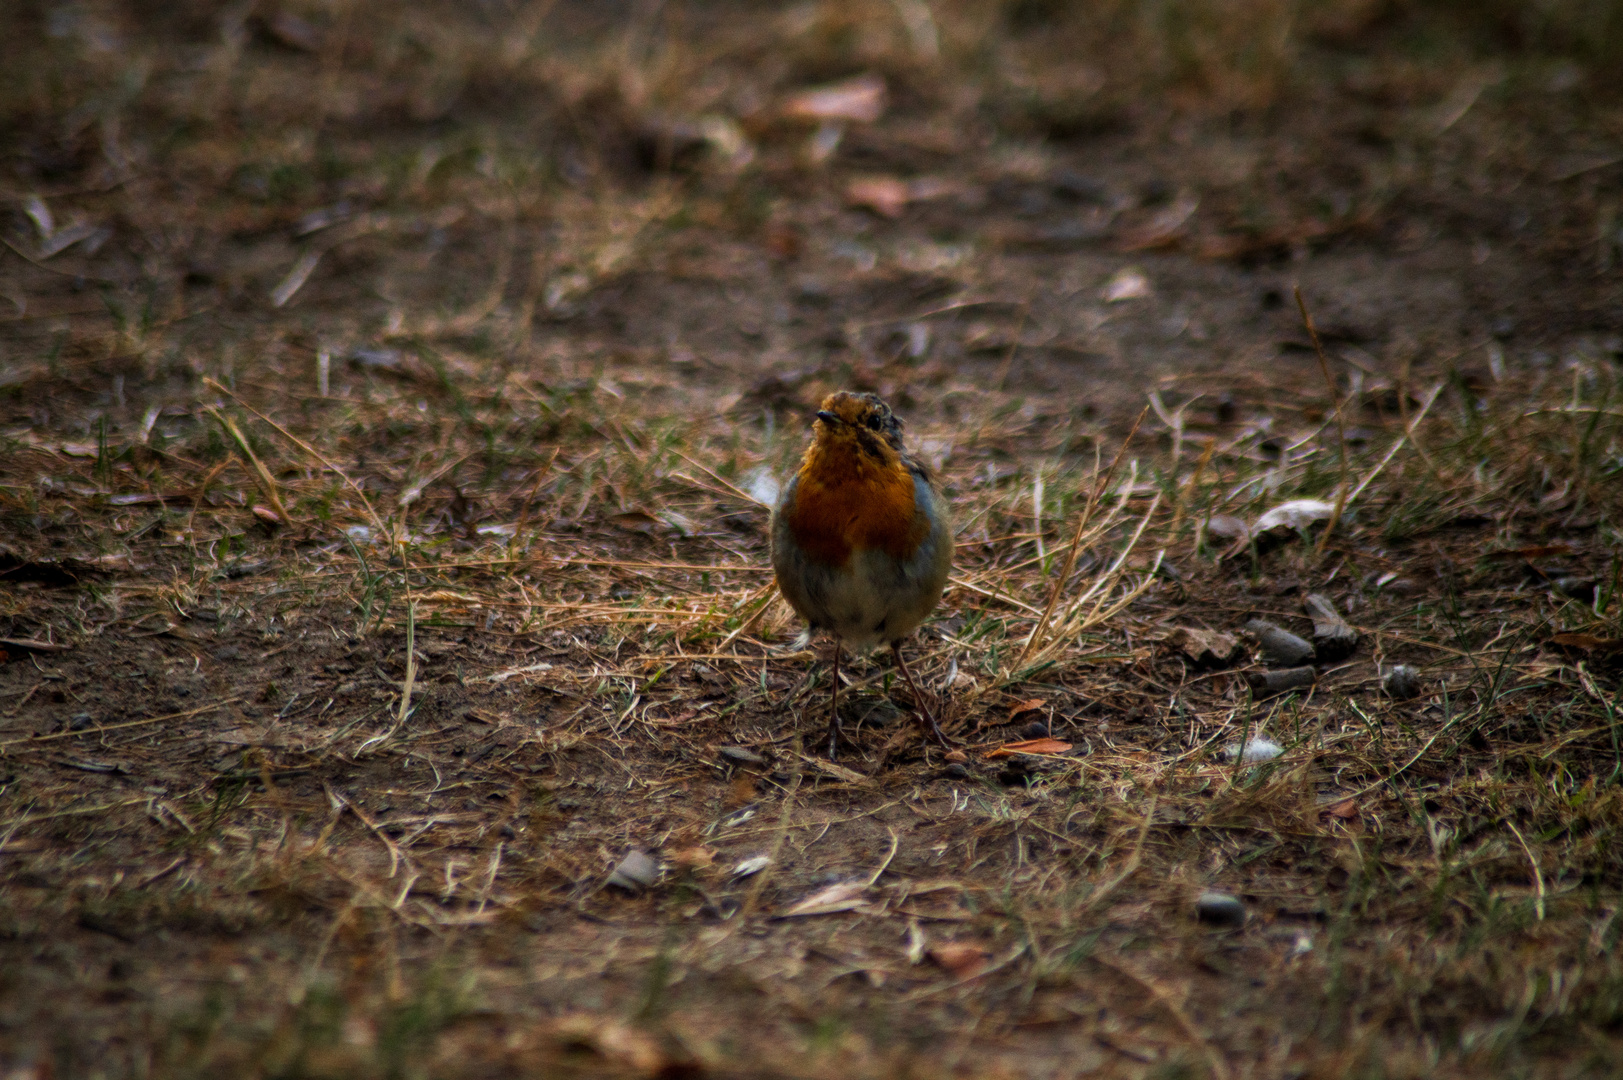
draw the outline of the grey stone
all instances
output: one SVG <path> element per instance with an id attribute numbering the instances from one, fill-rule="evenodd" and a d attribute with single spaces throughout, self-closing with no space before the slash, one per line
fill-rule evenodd
<path id="1" fill-rule="evenodd" d="M 1201 894 L 1196 901 L 1195 910 L 1198 921 L 1214 925 L 1232 927 L 1242 926 L 1247 918 L 1244 903 L 1236 897 L 1221 892 L 1209 891 Z"/>
<path id="2" fill-rule="evenodd" d="M 1279 667 L 1293 667 L 1311 660 L 1315 654 L 1313 645 L 1304 639 L 1265 620 L 1253 619 L 1246 624 L 1246 629 L 1252 633 L 1258 641 L 1266 662 Z"/>

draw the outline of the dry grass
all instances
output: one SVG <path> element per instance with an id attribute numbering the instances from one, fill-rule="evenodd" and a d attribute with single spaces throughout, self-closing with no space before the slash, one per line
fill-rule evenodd
<path id="1" fill-rule="evenodd" d="M 1617 4 L 1510 6 L 1479 25 L 1444 4 L 826 2 L 784 10 L 649 4 L 384 5 L 150 11 L 109 3 L 20 10 L 5 49 L 48 48 L 7 65 L 0 462 L 0 1071 L 19 1076 L 1285 1076 L 1609 1075 L 1622 1051 L 1623 732 L 1619 732 L 1623 387 L 1616 336 L 1619 107 L 1595 73 L 1620 46 Z M 853 666 L 842 761 L 816 756 L 828 675 L 770 588 L 760 499 L 794 466 L 813 401 L 844 385 L 884 392 L 944 481 L 960 528 L 954 586 L 910 652 L 967 764 L 922 744 L 887 663 Z M 1359 650 L 1284 695 L 1254 689 L 1251 655 L 1204 667 L 1170 640 L 1179 627 L 1232 632 L 1257 615 L 1306 633 L 1303 594 L 1327 593 L 1360 632 Z M 1314 260 L 1367 251 L 1393 274 L 1486 248 L 1469 326 L 1438 310 L 1371 332 Z M 868 71 L 887 79 L 886 119 L 847 126 L 825 162 L 780 105 L 796 89 Z M 1301 327 L 1224 307 L 1298 274 L 1327 343 L 1328 388 Z M 1233 543 L 1221 526 L 1301 497 L 1341 507 L 1333 528 Z M 899 221 L 843 205 L 854 178 L 913 181 Z M 661 883 L 634 897 L 603 884 L 629 848 L 659 857 Z M 1244 898 L 1246 925 L 1214 930 L 1192 916 L 1203 890 Z M 1042 194 L 1077 159 L 1099 162 L 1099 189 Z M 1100 290 L 1148 267 L 1154 298 L 1110 304 Z M 997 754 L 1040 722 L 1069 750 Z M 1380 688 L 1394 664 L 1418 668 L 1421 694 L 1397 701 Z M 1264 737 L 1284 753 L 1257 764 L 1228 752 Z M 806 897 L 845 882 L 822 915 L 794 914 Z"/>

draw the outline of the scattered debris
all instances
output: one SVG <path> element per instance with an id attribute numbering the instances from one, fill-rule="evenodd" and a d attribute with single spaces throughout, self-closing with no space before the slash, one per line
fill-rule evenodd
<path id="1" fill-rule="evenodd" d="M 656 883 L 659 877 L 659 868 L 655 860 L 645 852 L 633 848 L 622 859 L 608 877 L 606 884 L 633 894 L 640 894 Z"/>
<path id="2" fill-rule="evenodd" d="M 669 1060 L 657 1037 L 645 1030 L 620 1021 L 599 1015 L 582 1014 L 559 1018 L 550 1025 L 549 1034 L 561 1047 L 590 1052 L 617 1066 L 631 1070 L 634 1075 L 647 1077 L 690 1075 L 668 1070 L 681 1067 Z"/>
<path id="3" fill-rule="evenodd" d="M 766 854 L 760 854 L 741 861 L 731 870 L 731 878 L 740 879 L 754 875 L 767 867 L 772 861 L 771 856 Z"/>
<path id="4" fill-rule="evenodd" d="M 1316 670 L 1309 665 L 1291 668 L 1278 668 L 1260 672 L 1251 672 L 1247 674 L 1248 681 L 1255 691 L 1267 694 L 1276 694 L 1311 685 L 1316 681 Z"/>
<path id="5" fill-rule="evenodd" d="M 73 646 L 63 643 L 26 638 L 0 637 L 0 646 L 17 649 L 28 652 L 61 652 L 71 650 Z"/>
<path id="6" fill-rule="evenodd" d="M 1387 695 L 1395 700 L 1408 700 L 1419 696 L 1422 691 L 1421 680 L 1418 672 L 1414 667 L 1407 665 L 1396 665 L 1387 671 L 1382 680 L 1382 688 Z"/>
<path id="7" fill-rule="evenodd" d="M 781 111 L 784 117 L 791 120 L 830 121 L 846 121 L 872 124 L 883 116 L 886 106 L 887 90 L 885 80 L 879 75 L 869 73 L 842 82 L 800 92 L 786 100 Z"/>
<path id="8" fill-rule="evenodd" d="M 1278 667 L 1294 667 L 1314 658 L 1315 653 L 1314 646 L 1302 638 L 1266 620 L 1254 619 L 1246 622 L 1246 629 L 1257 638 L 1265 662 Z"/>
<path id="9" fill-rule="evenodd" d="M 1049 703 L 1045 698 L 1031 698 L 1017 702 L 1010 707 L 1008 717 L 1008 723 L 1016 723 L 1028 715 L 1045 713 Z"/>
<path id="10" fill-rule="evenodd" d="M 1249 740 L 1242 744 L 1233 744 L 1222 751 L 1223 759 L 1231 762 L 1237 760 L 1244 764 L 1256 764 L 1276 759 L 1284 753 L 1283 748 L 1268 738 L 1259 736 Z"/>
<path id="11" fill-rule="evenodd" d="M 1583 633 L 1559 633 L 1550 638 L 1551 643 L 1559 647 L 1601 654 L 1623 652 L 1623 639 L 1603 638 L 1595 635 Z"/>
<path id="12" fill-rule="evenodd" d="M 1304 597 L 1303 607 L 1314 622 L 1313 643 L 1315 654 L 1320 661 L 1334 661 L 1343 659 L 1355 651 L 1358 640 L 1357 631 L 1339 614 L 1331 600 L 1322 594 L 1310 593 Z"/>
<path id="13" fill-rule="evenodd" d="M 718 751 L 718 755 L 735 765 L 765 766 L 767 760 L 760 755 L 746 748 L 737 746 L 723 746 Z"/>
<path id="14" fill-rule="evenodd" d="M 1020 733 L 1025 740 L 1038 740 L 1052 737 L 1052 726 L 1050 721 L 1034 720 L 1022 726 Z"/>
<path id="15" fill-rule="evenodd" d="M 870 209 L 887 218 L 900 218 L 912 198 L 906 182 L 893 177 L 873 176 L 854 179 L 848 183 L 845 193 L 846 201 L 854 207 Z"/>
<path id="16" fill-rule="evenodd" d="M 971 978 L 985 970 L 991 958 L 991 952 L 983 947 L 969 943 L 949 942 L 930 947 L 925 954 L 937 965 L 960 978 Z"/>
<path id="17" fill-rule="evenodd" d="M 780 918 L 798 917 L 837 913 L 856 910 L 865 906 L 865 898 L 869 888 L 865 881 L 851 880 L 830 885 L 803 899 L 781 913 Z"/>
<path id="18" fill-rule="evenodd" d="M 1064 754 L 1072 749 L 1072 744 L 1055 738 L 1045 737 L 1004 744 L 984 755 L 987 760 L 1007 758 L 1016 755 L 1047 755 Z"/>
<path id="19" fill-rule="evenodd" d="M 1260 537 L 1266 534 L 1278 539 L 1287 539 L 1308 530 L 1314 525 L 1327 521 L 1335 511 L 1333 505 L 1322 500 L 1308 499 L 1286 501 L 1260 516 L 1251 528 L 1252 535 Z"/>
<path id="20" fill-rule="evenodd" d="M 1360 819 L 1360 809 L 1356 799 L 1349 797 L 1321 809 L 1319 815 L 1321 819 L 1348 822 Z"/>
<path id="21" fill-rule="evenodd" d="M 1124 268 L 1112 276 L 1103 287 L 1100 295 L 1104 302 L 1114 304 L 1131 300 L 1148 298 L 1153 292 L 1148 278 L 1143 272 L 1135 268 Z"/>
<path id="22" fill-rule="evenodd" d="M 704 869 L 712 865 L 715 857 L 715 852 L 708 848 L 701 846 L 691 846 L 670 851 L 667 857 L 672 866 L 693 870 Z"/>
<path id="23" fill-rule="evenodd" d="M 1234 635 L 1217 631 L 1190 627 L 1178 627 L 1166 638 L 1167 642 L 1180 650 L 1197 665 L 1204 667 L 1222 667 L 1232 662 L 1240 647 L 1239 639 Z"/>
<path id="24" fill-rule="evenodd" d="M 1202 892 L 1195 902 L 1195 913 L 1199 921 L 1217 926 L 1234 927 L 1243 926 L 1246 920 L 1246 908 L 1241 900 L 1229 894 L 1213 891 Z"/>
<path id="25" fill-rule="evenodd" d="M 1248 542 L 1251 536 L 1250 526 L 1241 519 L 1230 515 L 1214 515 L 1205 521 L 1205 530 L 1207 534 L 1216 538 L 1241 543 Z"/>

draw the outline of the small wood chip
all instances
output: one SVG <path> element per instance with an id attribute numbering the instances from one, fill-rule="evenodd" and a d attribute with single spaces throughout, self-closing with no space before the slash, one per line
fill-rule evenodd
<path id="1" fill-rule="evenodd" d="M 1049 755 L 1066 753 L 1072 749 L 1072 744 L 1053 738 L 1039 738 L 1004 744 L 984 755 L 987 760 L 1006 758 L 1019 754 Z"/>
<path id="2" fill-rule="evenodd" d="M 1247 674 L 1248 681 L 1255 692 L 1271 695 L 1312 685 L 1316 679 L 1316 671 L 1311 665 L 1291 668 L 1276 669 L 1260 672 L 1252 672 Z"/>
<path id="3" fill-rule="evenodd" d="M 1200 628 L 1178 627 L 1167 637 L 1167 642 L 1177 648 L 1198 665 L 1205 667 L 1216 667 L 1231 663 L 1239 649 L 1240 643 L 1235 635 Z"/>
<path id="4" fill-rule="evenodd" d="M 1314 646 L 1304 639 L 1265 620 L 1253 619 L 1246 624 L 1246 629 L 1255 636 L 1261 648 L 1265 661 L 1276 667 L 1296 667 L 1314 658 Z"/>

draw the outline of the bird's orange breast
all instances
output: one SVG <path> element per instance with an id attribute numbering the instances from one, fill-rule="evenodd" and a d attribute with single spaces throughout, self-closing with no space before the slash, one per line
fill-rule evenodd
<path id="1" fill-rule="evenodd" d="M 930 530 L 926 515 L 917 512 L 913 477 L 903 464 L 877 461 L 854 447 L 813 447 L 799 471 L 794 504 L 787 514 L 787 524 L 797 544 L 811 561 L 832 566 L 844 565 L 854 551 L 878 549 L 899 560 L 913 555 Z"/>

